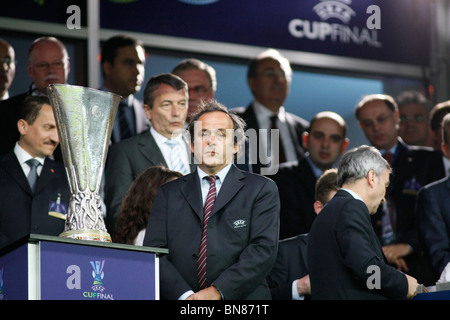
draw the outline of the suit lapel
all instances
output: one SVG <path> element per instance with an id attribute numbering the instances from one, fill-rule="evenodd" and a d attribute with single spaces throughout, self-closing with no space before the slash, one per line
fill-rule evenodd
<path id="1" fill-rule="evenodd" d="M 195 170 L 194 172 L 185 176 L 179 178 L 183 182 L 180 186 L 180 190 L 184 197 L 187 202 L 191 208 L 202 221 L 203 217 L 203 208 L 201 190 L 200 184 L 197 172 Z"/>
<path id="2" fill-rule="evenodd" d="M 5 167 L 6 171 L 17 184 L 25 191 L 29 194 L 32 195 L 31 188 L 19 162 L 17 158 L 14 153 L 15 152 L 10 152 L 4 157 L 5 161 L 3 161 L 3 166 Z"/>
<path id="3" fill-rule="evenodd" d="M 146 159 L 153 165 L 163 164 L 164 166 L 168 167 L 168 166 L 152 134 L 148 130 L 148 132 L 144 134 L 139 136 L 138 144 L 140 145 L 139 150 Z"/>
<path id="4" fill-rule="evenodd" d="M 243 114 L 242 113 L 242 118 L 243 118 L 247 125 L 247 128 L 251 128 L 255 129 L 258 134 L 259 126 L 256 117 L 255 111 L 254 110 L 253 103 L 251 103 L 245 110 Z"/>
<path id="5" fill-rule="evenodd" d="M 297 134 L 296 130 L 295 129 L 295 121 L 291 115 L 289 113 L 285 112 L 287 126 L 295 149 L 296 151 L 297 156 L 299 159 L 304 156 L 304 152 L 301 146 L 303 145 L 302 141 L 299 141 L 299 137 L 301 139 Z"/>
<path id="6" fill-rule="evenodd" d="M 242 180 L 245 178 L 241 171 L 232 165 L 228 174 L 223 182 L 213 207 L 211 214 L 212 215 L 220 210 L 236 195 L 245 184 Z"/>
<path id="7" fill-rule="evenodd" d="M 60 170 L 61 169 L 56 169 L 54 161 L 50 159 L 46 158 L 40 175 L 37 181 L 36 187 L 35 194 L 37 194 L 42 191 L 45 190 L 52 181 L 54 177 L 56 170 Z"/>

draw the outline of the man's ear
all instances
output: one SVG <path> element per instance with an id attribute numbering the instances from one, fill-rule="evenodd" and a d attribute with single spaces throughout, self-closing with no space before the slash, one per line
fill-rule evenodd
<path id="1" fill-rule="evenodd" d="M 304 133 L 303 131 L 302 138 L 303 146 L 306 151 L 308 149 L 309 133 L 305 131 Z"/>
<path id="2" fill-rule="evenodd" d="M 102 66 L 103 72 L 105 75 L 105 77 L 110 75 L 111 73 L 112 65 L 109 61 L 105 61 Z"/>
<path id="3" fill-rule="evenodd" d="M 441 146 L 441 150 L 447 158 L 450 158 L 450 149 L 449 145 L 448 145 L 444 143 L 442 143 Z"/>
<path id="4" fill-rule="evenodd" d="M 316 214 L 320 214 L 318 213 L 323 209 L 324 205 L 319 201 L 317 199 L 314 203 L 314 210 Z"/>
<path id="5" fill-rule="evenodd" d="M 367 175 L 367 179 L 368 185 L 372 188 L 374 187 L 376 176 L 375 172 L 372 170 L 370 170 Z"/>
<path id="6" fill-rule="evenodd" d="M 151 118 L 151 109 L 149 105 L 147 104 L 145 104 L 143 105 L 144 111 L 149 121 L 153 120 Z"/>
<path id="7" fill-rule="evenodd" d="M 23 119 L 19 119 L 17 123 L 17 127 L 20 134 L 23 135 L 28 131 L 28 123 Z"/>

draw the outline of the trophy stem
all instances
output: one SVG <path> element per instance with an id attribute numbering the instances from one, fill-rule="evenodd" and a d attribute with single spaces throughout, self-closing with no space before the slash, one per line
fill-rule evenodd
<path id="1" fill-rule="evenodd" d="M 100 196 L 95 192 L 78 192 L 70 196 L 69 206 L 66 218 L 65 231 L 59 235 L 60 237 L 84 240 L 92 240 L 106 242 L 111 242 L 111 238 L 106 229 L 104 223 Z"/>

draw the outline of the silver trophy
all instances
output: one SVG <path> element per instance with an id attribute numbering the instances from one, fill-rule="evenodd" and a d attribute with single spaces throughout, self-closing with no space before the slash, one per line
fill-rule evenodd
<path id="1" fill-rule="evenodd" d="M 88 240 L 95 240 L 105 242 L 110 242 L 111 238 L 106 229 L 103 217 L 99 192 L 110 138 L 119 103 L 122 98 L 118 95 L 90 88 L 61 84 L 53 84 L 46 89 L 52 106 L 58 131 L 63 159 L 71 191 L 64 232 L 59 237 Z"/>

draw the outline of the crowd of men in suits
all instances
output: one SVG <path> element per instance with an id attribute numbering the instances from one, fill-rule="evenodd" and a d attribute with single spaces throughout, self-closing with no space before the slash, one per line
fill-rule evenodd
<path id="1" fill-rule="evenodd" d="M 450 110 L 450 102 L 439 103 L 429 113 L 427 103 L 422 97 L 406 95 L 397 103 L 390 95 L 374 94 L 364 97 L 356 106 L 355 115 L 362 130 L 373 148 L 348 152 L 347 126 L 343 118 L 334 112 L 322 111 L 309 121 L 286 111 L 283 105 L 289 92 L 293 74 L 289 61 L 274 49 L 266 50 L 251 60 L 246 77 L 254 99 L 248 106 L 229 109 L 213 99 L 218 85 L 214 68 L 196 59 L 184 59 L 169 73 L 154 76 L 144 85 L 146 55 L 142 42 L 126 35 L 117 35 L 103 43 L 101 64 L 104 82 L 100 89 L 121 95 L 122 99 L 114 124 L 102 188 L 108 230 L 113 233 L 124 198 L 135 179 L 149 167 L 161 165 L 185 175 L 159 188 L 145 233 L 144 245 L 169 247 L 169 255 L 161 259 L 161 293 L 165 299 L 229 299 L 304 298 L 312 294 L 312 298 L 405 298 L 414 296 L 413 279 L 425 285 L 434 285 L 447 269 L 450 226 L 444 213 L 448 210 L 449 181 L 450 133 L 442 134 L 447 122 L 442 120 Z M 28 91 L 0 102 L 3 116 L 1 120 L 0 196 L 5 199 L 0 206 L 0 248 L 32 233 L 59 235 L 63 230 L 63 215 L 51 214 L 56 203 L 68 204 L 70 192 L 65 176 L 55 122 L 45 90 L 51 83 L 66 83 L 71 67 L 65 44 L 53 37 L 40 37 L 30 47 L 27 69 L 32 82 Z M 393 292 L 373 291 L 349 280 L 348 288 L 357 292 L 349 295 L 340 289 L 329 295 L 313 288 L 329 285 L 308 267 L 308 259 L 318 266 L 317 253 L 306 249 L 310 230 L 313 241 L 307 248 L 322 248 L 328 241 L 312 231 L 317 215 L 317 185 L 324 173 L 337 166 L 347 153 L 353 166 L 359 163 L 351 157 L 362 153 L 379 155 L 374 177 L 366 172 L 357 179 L 368 178 L 368 183 L 358 187 L 372 189 L 371 178 L 387 181 L 386 195 L 376 194 L 378 205 L 370 214 L 370 232 L 371 252 L 399 286 Z M 284 270 L 278 263 L 285 263 L 286 247 L 293 237 L 303 245 L 295 256 L 290 276 L 279 277 L 275 270 Z M 4 71 L 13 70 L 14 51 L 8 43 L 0 41 L 0 60 Z M 31 157 L 38 160 L 36 187 L 31 184 L 33 168 L 28 164 Z M 349 192 L 341 192 L 342 201 L 364 198 Z M 335 191 L 344 186 L 352 191 L 353 184 L 344 176 Z M 134 95 L 144 86 L 144 98 L 142 103 Z M 331 216 L 328 208 L 320 219 L 322 226 L 329 225 L 321 220 Z M 395 268 L 408 275 L 405 279 L 395 273 Z M 206 215 L 204 208 L 211 200 L 212 208 Z M 357 201 L 355 211 L 365 213 Z M 423 146 L 406 145 L 406 139 Z M 342 206 L 334 199 L 335 207 L 340 211 Z M 388 178 L 382 168 L 387 162 Z M 324 206 L 331 196 L 320 202 Z M 352 226 L 351 220 L 343 230 Z M 10 76 L 5 83 L 11 84 Z"/>

